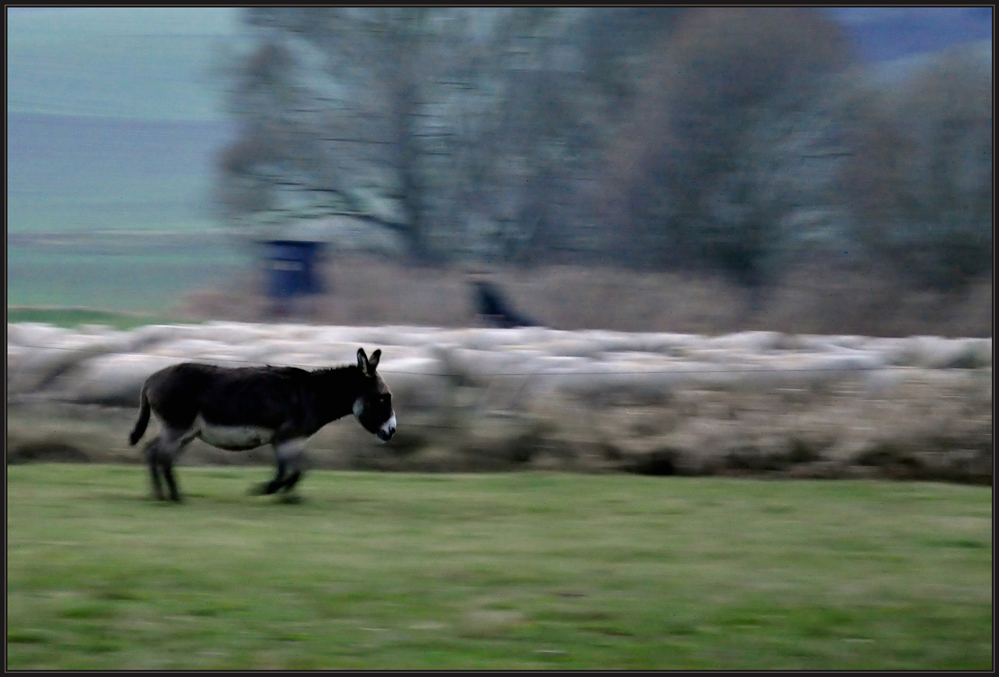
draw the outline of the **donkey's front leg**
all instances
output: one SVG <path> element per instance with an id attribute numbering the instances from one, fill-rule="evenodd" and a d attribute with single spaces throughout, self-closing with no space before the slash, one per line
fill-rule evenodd
<path id="1" fill-rule="evenodd" d="M 286 492 L 290 492 L 301 478 L 304 472 L 300 467 L 296 467 L 289 475 L 283 486 L 283 490 Z"/>
<path id="2" fill-rule="evenodd" d="M 261 483 L 250 492 L 257 495 L 267 495 L 275 493 L 284 483 L 286 464 L 277 452 L 277 447 L 275 447 L 276 465 L 276 472 L 275 476 L 271 481 Z"/>
<path id="3" fill-rule="evenodd" d="M 285 462 L 289 471 L 288 476 L 283 485 L 283 490 L 290 493 L 301 478 L 304 472 L 306 438 L 294 438 L 281 443 L 278 449 L 278 454 Z"/>
<path id="4" fill-rule="evenodd" d="M 306 440 L 305 438 L 278 439 L 273 443 L 278 472 L 275 478 L 265 486 L 263 493 L 270 494 L 282 489 L 288 493 L 297 483 L 301 477 L 303 470 L 302 465 Z"/>

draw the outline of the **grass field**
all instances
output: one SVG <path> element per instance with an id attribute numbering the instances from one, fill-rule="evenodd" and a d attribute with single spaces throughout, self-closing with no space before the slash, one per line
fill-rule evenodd
<path id="1" fill-rule="evenodd" d="M 414 668 L 693 669 L 990 669 L 992 665 L 992 517 L 990 488 L 920 483 L 766 481 L 545 474 L 424 475 L 312 472 L 302 486 L 303 502 L 289 505 L 245 494 L 248 487 L 268 474 L 267 468 L 181 468 L 179 480 L 189 499 L 181 506 L 149 502 L 143 468 L 68 464 L 8 467 L 8 669 Z"/>
<path id="2" fill-rule="evenodd" d="M 176 252 L 139 251 L 126 253 L 109 253 L 87 252 L 69 247 L 65 252 L 54 246 L 8 246 L 8 306 L 81 306 L 111 311 L 163 312 L 174 306 L 185 293 L 210 285 L 223 285 L 246 272 L 249 264 L 245 257 L 222 246 L 206 247 L 200 251 Z"/>

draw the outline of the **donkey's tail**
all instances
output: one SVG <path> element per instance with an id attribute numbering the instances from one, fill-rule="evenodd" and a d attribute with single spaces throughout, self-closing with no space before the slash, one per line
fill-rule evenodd
<path id="1" fill-rule="evenodd" d="M 129 441 L 130 446 L 134 446 L 141 438 L 145 432 L 150 418 L 150 407 L 144 384 L 141 392 L 140 399 L 140 408 L 139 417 L 130 435 Z"/>

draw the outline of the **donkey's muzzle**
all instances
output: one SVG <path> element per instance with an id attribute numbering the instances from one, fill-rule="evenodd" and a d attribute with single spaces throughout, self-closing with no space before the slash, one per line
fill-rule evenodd
<path id="1" fill-rule="evenodd" d="M 396 418 L 394 414 L 387 422 L 380 427 L 376 434 L 379 439 L 383 442 L 389 441 L 395 433 L 396 429 Z"/>

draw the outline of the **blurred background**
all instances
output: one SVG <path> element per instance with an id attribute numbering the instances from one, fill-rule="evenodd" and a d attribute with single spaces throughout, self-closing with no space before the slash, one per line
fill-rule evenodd
<path id="1" fill-rule="evenodd" d="M 8 666 L 14 669 L 791 669 L 983 669 L 993 664 L 992 7 L 910 8 L 437 7 L 7 8 L 7 310 Z M 377 370 L 391 388 L 400 429 L 387 446 L 349 420 L 326 426 L 308 441 L 308 467 L 317 470 L 397 472 L 307 473 L 301 504 L 279 506 L 244 493 L 273 471 L 271 448 L 235 454 L 195 440 L 177 462 L 185 507 L 165 513 L 151 503 L 142 447 L 127 445 L 143 384 L 153 372 L 179 362 L 316 367 L 354 361 L 359 347 L 384 351 Z"/>
<path id="2" fill-rule="evenodd" d="M 318 323 L 472 326 L 491 320 L 473 282 L 489 282 L 513 317 L 550 327 L 717 333 L 747 329 L 878 335 L 992 336 L 992 8 L 7 8 L 8 321 L 133 314 L 162 319 L 305 320 Z"/>

